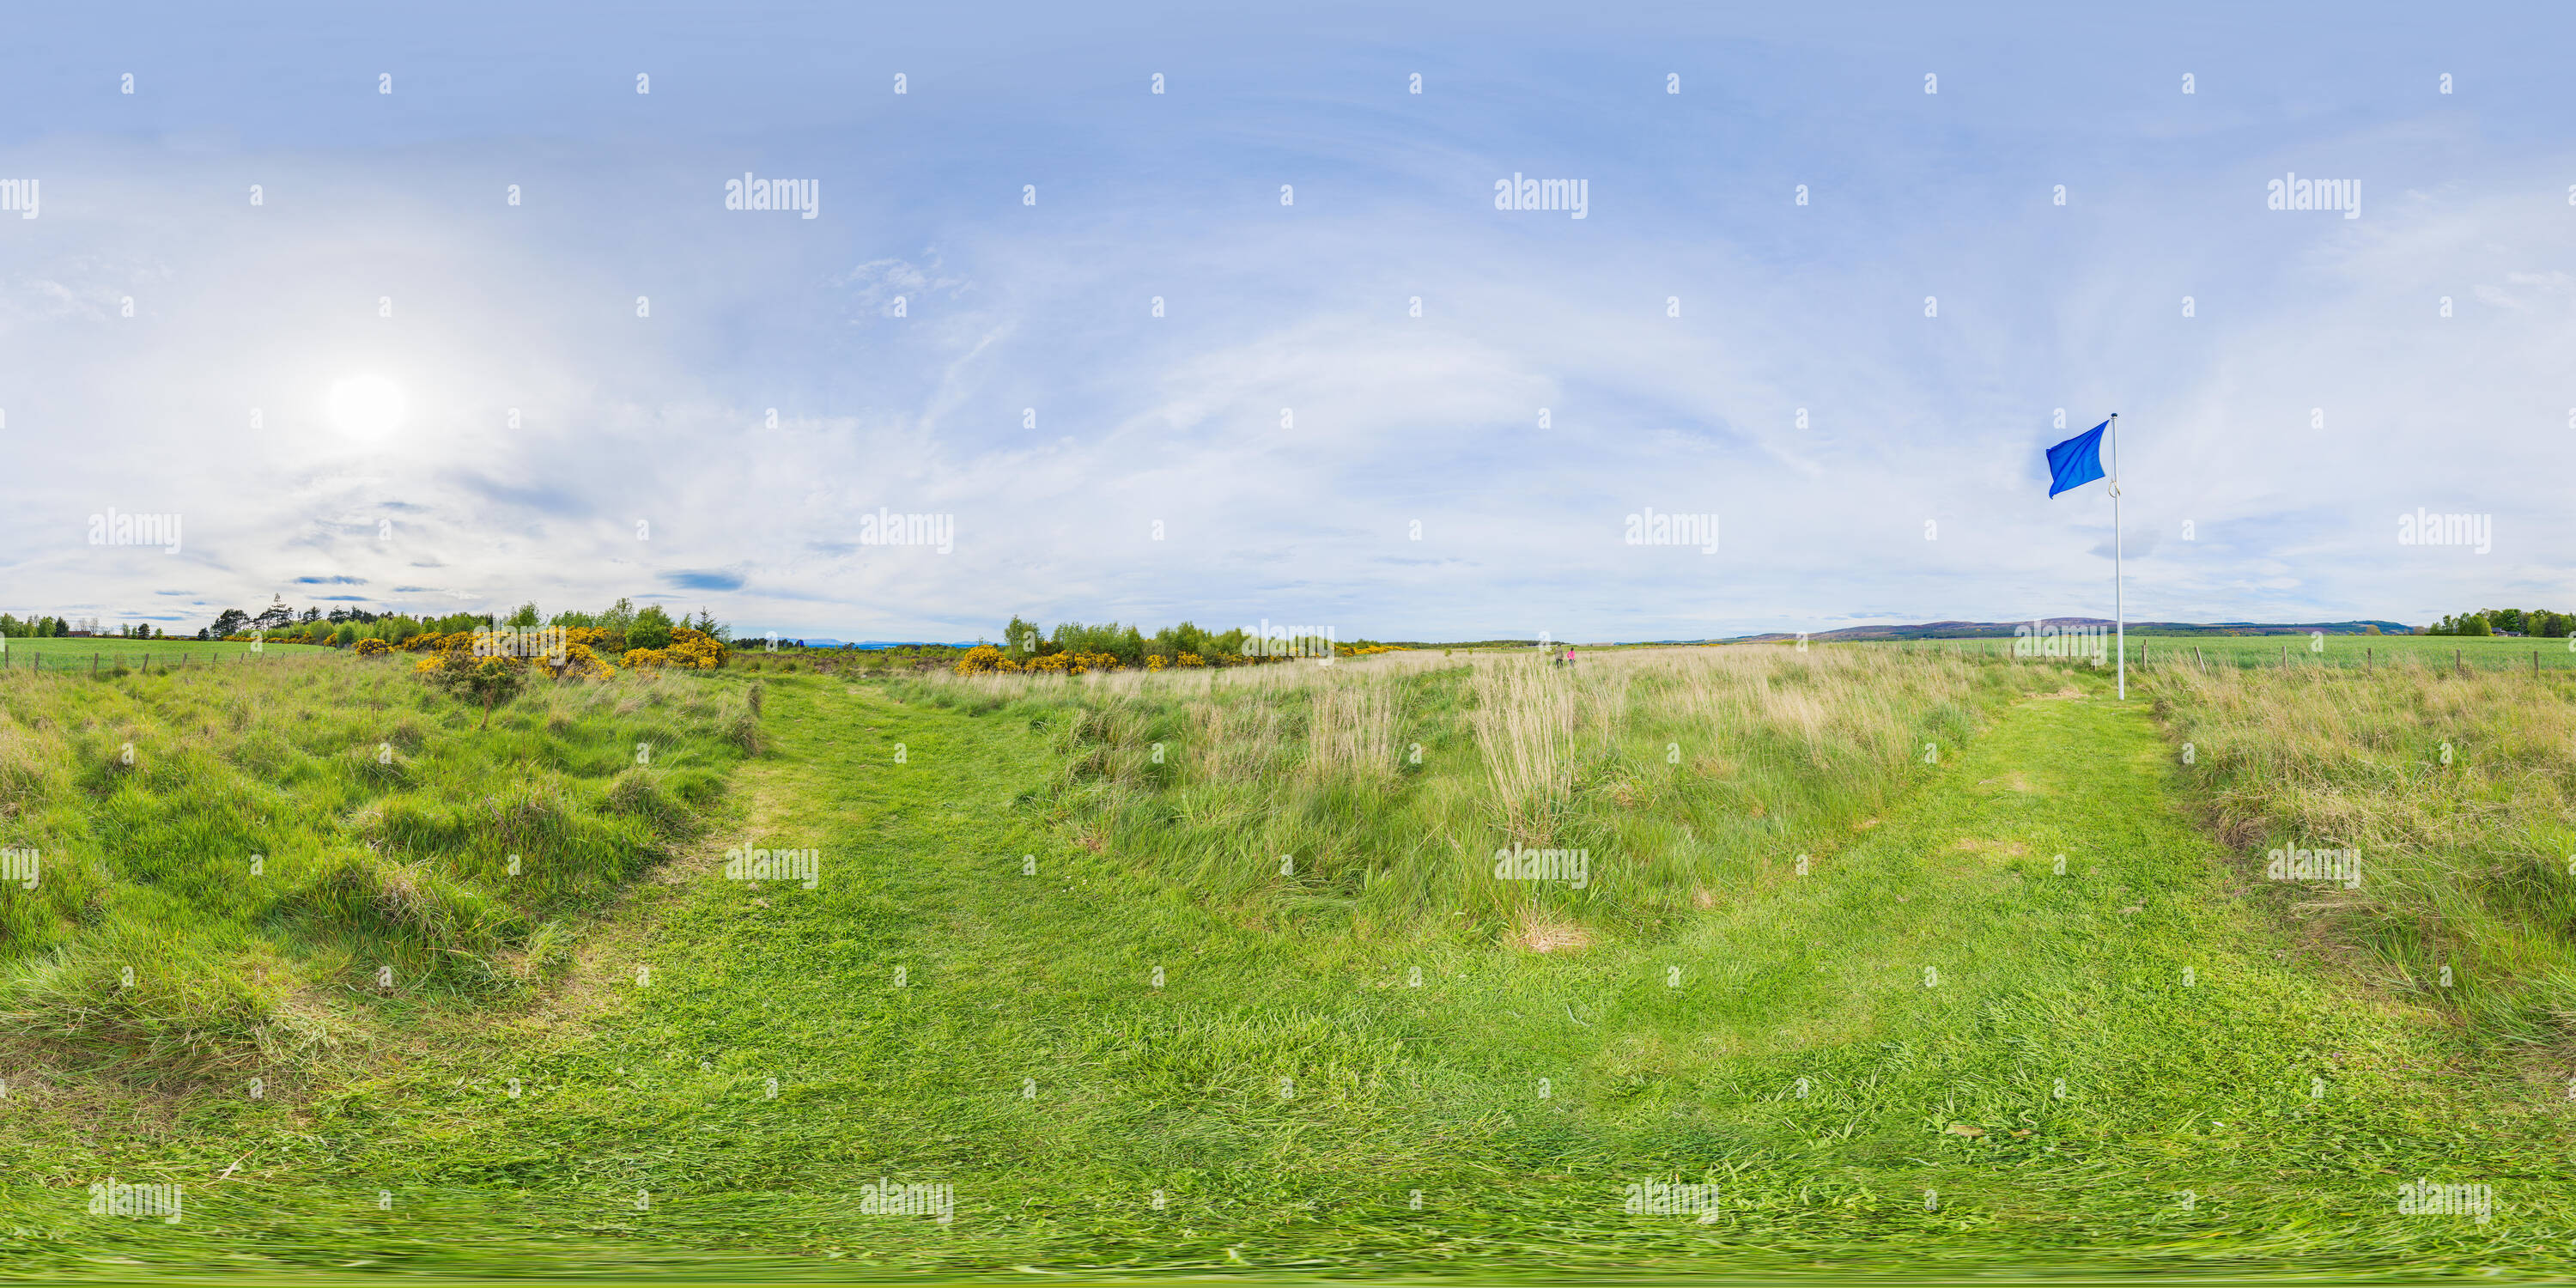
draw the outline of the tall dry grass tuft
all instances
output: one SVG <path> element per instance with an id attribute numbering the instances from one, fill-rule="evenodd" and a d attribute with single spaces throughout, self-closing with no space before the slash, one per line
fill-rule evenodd
<path id="1" fill-rule="evenodd" d="M 1473 724 L 1477 745 L 1491 780 L 1492 798 L 1506 835 L 1514 843 L 1542 845 L 1552 837 L 1571 793 L 1576 700 L 1571 679 L 1533 661 L 1512 659 L 1478 667 L 1475 674 Z"/>
<path id="2" fill-rule="evenodd" d="M 1395 731 L 1399 720 L 1400 695 L 1386 682 L 1362 682 L 1315 685 L 1309 691 L 1307 771 L 1319 777 L 1345 777 L 1365 782 L 1382 782 L 1394 776 L 1396 761 Z"/>
<path id="3" fill-rule="evenodd" d="M 1192 726 L 1189 751 L 1196 777 L 1203 782 L 1258 782 L 1278 764 L 1281 750 L 1281 711 L 1264 696 L 1245 701 L 1221 702 L 1209 700 L 1194 703 L 1188 708 Z"/>
<path id="4" fill-rule="evenodd" d="M 46 746 L 46 741 L 4 713 L 0 713 L 0 822 L 15 816 L 41 795 L 51 772 L 51 764 L 59 761 L 59 752 Z"/>
<path id="5" fill-rule="evenodd" d="M 1418 651 L 1317 665 L 1075 677 L 920 677 L 900 684 L 897 695 L 980 713 L 1008 707 L 1057 732 L 1069 764 L 1059 792 L 1088 843 L 1153 869 L 1191 896 L 1259 919 L 1345 916 L 1373 928 L 1496 925 L 1536 916 L 1594 933 L 1624 922 L 1644 931 L 1758 883 L 1769 867 L 1802 849 L 1828 851 L 1921 774 L 1921 742 L 1969 737 L 1982 704 L 2024 692 L 2023 672 L 1992 659 L 1888 650 L 1679 647 L 1589 652 L 1574 666 L 1551 665 L 1528 653 Z M 1586 849 L 1596 867 L 1582 890 L 1496 878 L 1490 855 L 1513 844 Z"/>
<path id="6" fill-rule="evenodd" d="M 1966 704 L 1980 681 L 2004 674 L 1985 661 L 1939 654 L 1904 654 L 1892 649 L 1832 648 L 1801 652 L 1785 647 L 1738 647 L 1712 650 L 1639 650 L 1629 664 L 1651 679 L 1666 702 L 1689 722 L 1720 731 L 1760 732 L 1800 748 L 1809 766 L 1821 767 L 1839 757 L 1887 763 L 1910 755 L 1924 713 Z"/>
<path id="7" fill-rule="evenodd" d="M 1614 751 L 1627 727 L 1627 709 L 1630 686 L 1637 669 L 1627 665 L 1594 666 L 1581 674 L 1576 685 L 1581 704 L 1581 716 L 1587 740 L 1597 755 Z"/>
<path id="8" fill-rule="evenodd" d="M 2490 1024 L 2526 1037 L 2576 1036 L 2576 693 L 2561 676 L 2453 669 L 2404 659 L 2374 669 L 2187 667 L 2152 672 L 2145 687 L 2180 741 L 2192 747 L 2190 775 L 2204 788 L 2217 828 L 2259 878 L 2270 848 L 2359 849 L 2362 887 L 2322 900 L 2393 985 L 2419 987 L 2450 965 L 2461 987 L 2445 995 Z"/>
<path id="9" fill-rule="evenodd" d="M 2205 775 L 2225 782 L 2214 794 L 2222 821 L 2233 834 L 2266 824 L 2286 824 L 2362 843 L 2410 849 L 2553 849 L 2576 804 L 2576 709 L 2563 680 L 2502 672 L 2453 673 L 2447 669 L 2392 664 L 2371 677 L 2324 670 L 2182 669 L 2156 674 L 2154 692 L 2165 713 L 2195 746 L 2195 761 Z"/>
<path id="10" fill-rule="evenodd" d="M 1817 687 L 1791 688 L 1774 685 L 1768 676 L 1758 677 L 1756 694 L 1764 720 L 1774 727 L 1796 735 L 1805 745 L 1811 762 L 1820 761 L 1828 726 L 1834 715 L 1827 696 L 1820 694 Z"/>

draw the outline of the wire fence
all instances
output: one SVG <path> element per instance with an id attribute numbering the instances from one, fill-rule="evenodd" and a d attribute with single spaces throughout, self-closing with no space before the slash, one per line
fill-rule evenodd
<path id="1" fill-rule="evenodd" d="M 2461 673 L 2512 670 L 2544 671 L 2576 669 L 2576 653 L 2564 639 L 2539 639 L 2529 643 L 2448 646 L 2428 643 L 2333 644 L 2321 649 L 2307 642 L 2250 645 L 2233 636 L 2226 644 L 2167 639 L 2131 639 L 2126 646 L 2127 665 L 2133 671 L 2184 665 L 2203 670 L 2304 666 L 2342 667 L 2370 672 L 2393 666 L 2448 668 Z M 2053 641 L 1992 638 L 1906 641 L 1899 646 L 1908 651 L 1951 652 L 2032 661 L 2078 662 L 2095 660 L 2095 646 L 2089 636 L 2057 637 L 2061 652 L 2021 652 L 2050 645 Z M 2122 651 L 2117 642 L 2103 642 L 2098 664 L 2114 666 Z"/>
<path id="2" fill-rule="evenodd" d="M 91 652 L 84 654 L 66 649 L 0 649 L 0 672 L 15 671 L 42 674 L 77 674 L 143 673 L 215 668 L 230 661 L 233 665 L 274 662 L 261 652 L 247 649 L 228 654 L 208 652 L 179 651 L 157 654 L 150 651 Z"/>

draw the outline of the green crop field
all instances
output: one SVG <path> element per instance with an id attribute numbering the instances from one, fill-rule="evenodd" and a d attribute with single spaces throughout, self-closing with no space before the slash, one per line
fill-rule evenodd
<path id="1" fill-rule="evenodd" d="M 88 679 L 0 676 L 0 836 L 43 859 L 36 887 L 0 886 L 0 1254 L 21 1278 L 279 1273 L 797 1275 L 1224 1274 L 1912 1272 L 1999 1265 L 2193 1273 L 2556 1272 L 2576 1231 L 2569 1174 L 2576 1040 L 2576 677 L 2492 669 L 2147 668 L 2124 705 L 2092 668 L 1886 647 L 1621 650 L 1560 668 L 1518 657 L 1399 654 L 1335 665 L 1082 678 L 650 673 L 540 687 L 499 708 L 489 727 L 397 666 L 357 661 Z M 182 1186 L 179 1222 L 89 1219 L 86 1184 Z M 2266 878 L 2272 848 L 2355 851 L 2360 885 Z M 2475 1185 L 2486 1215 L 2414 1216 L 2400 1185 Z"/>
<path id="2" fill-rule="evenodd" d="M 107 668 L 120 664 L 140 669 L 148 658 L 152 668 L 212 665 L 299 655 L 328 655 L 341 652 L 324 646 L 297 644 L 265 644 L 255 653 L 251 644 L 168 639 L 141 640 L 116 637 L 94 638 L 28 638 L 0 640 L 0 663 L 12 668 L 87 669 L 95 656 Z"/>
<path id="3" fill-rule="evenodd" d="M 2477 669 L 2527 669 L 2535 665 L 2558 668 L 2576 667 L 2576 655 L 2568 639 L 2330 634 L 2319 636 L 2254 636 L 2130 637 L 2132 659 L 2143 646 L 2149 666 L 2184 657 L 2197 649 L 2207 663 L 2231 662 L 2240 666 L 2282 665 L 2285 645 L 2289 664 L 2357 666 L 2392 663 L 2415 666 L 2451 666 L 2454 662 Z"/>
<path id="4" fill-rule="evenodd" d="M 2186 665 L 2256 667 L 2288 665 L 2449 667 L 2455 665 L 2482 670 L 2576 668 L 2576 651 L 2565 638 L 2517 638 L 2359 634 L 2214 636 L 2154 636 L 2132 633 L 2126 638 L 2130 668 Z M 1828 647 L 1859 647 L 1918 652 L 2011 657 L 2015 641 L 2004 638 L 1840 643 Z M 2114 645 L 2107 637 L 2102 645 L 2107 662 Z M 2084 646 L 2088 656 L 2092 646 L 2088 636 Z"/>

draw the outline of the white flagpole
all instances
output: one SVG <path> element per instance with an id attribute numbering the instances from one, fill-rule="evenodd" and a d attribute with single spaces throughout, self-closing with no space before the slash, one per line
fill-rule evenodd
<path id="1" fill-rule="evenodd" d="M 2117 449 L 2117 432 L 2118 412 L 2110 416 L 2113 461 L 2112 466 L 2111 491 L 2115 505 L 2115 616 L 2118 635 L 2118 699 L 2125 702 L 2125 617 L 2123 593 L 2121 586 L 2123 543 Z"/>

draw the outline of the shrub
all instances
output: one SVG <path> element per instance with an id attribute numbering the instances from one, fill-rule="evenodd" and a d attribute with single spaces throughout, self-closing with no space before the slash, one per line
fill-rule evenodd
<path id="1" fill-rule="evenodd" d="M 416 672 L 432 683 L 463 700 L 480 701 L 484 711 L 481 727 L 487 729 L 492 708 L 520 692 L 524 685 L 526 665 L 519 659 L 501 656 L 475 657 L 468 649 L 450 649 L 434 657 L 423 658 L 416 665 Z"/>
<path id="2" fill-rule="evenodd" d="M 622 659 L 631 669 L 665 668 L 714 669 L 723 667 L 730 658 L 730 651 L 724 643 L 708 633 L 681 626 L 669 632 L 670 642 L 667 648 L 631 648 Z"/>
<path id="3" fill-rule="evenodd" d="M 675 628 L 667 613 L 659 605 L 649 605 L 638 614 L 625 633 L 625 639 L 630 651 L 637 649 L 656 651 L 664 650 L 674 641 Z"/>
<path id="4" fill-rule="evenodd" d="M 1072 675 L 1119 670 L 1122 664 L 1116 656 L 1103 652 L 1082 653 L 1068 652 L 1051 653 L 1016 662 L 991 645 L 979 645 L 963 654 L 951 668 L 958 675 L 1009 673 Z M 1182 654 L 1181 665 L 1196 665 L 1199 661 L 1195 655 Z M 1160 670 L 1159 659 L 1149 656 L 1147 670 Z"/>
<path id="5" fill-rule="evenodd" d="M 560 655 L 539 658 L 539 664 L 554 680 L 573 679 L 605 679 L 615 674 L 615 668 L 597 654 L 588 644 L 576 641 L 566 643 Z"/>
<path id="6" fill-rule="evenodd" d="M 604 805 L 607 812 L 644 819 L 658 830 L 675 830 L 689 819 L 688 811 L 665 791 L 660 771 L 635 765 L 620 773 L 609 788 Z"/>

